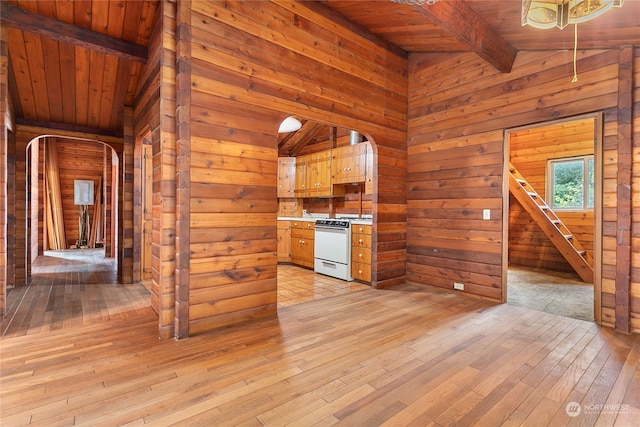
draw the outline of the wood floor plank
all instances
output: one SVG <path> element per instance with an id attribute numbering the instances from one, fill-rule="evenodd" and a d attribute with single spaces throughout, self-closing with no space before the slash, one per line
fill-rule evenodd
<path id="1" fill-rule="evenodd" d="M 384 291 L 367 288 L 344 293 L 327 288 L 331 280 L 322 277 L 323 298 L 305 302 L 278 307 L 278 317 L 224 329 L 183 340 L 157 341 L 157 317 L 149 306 L 147 289 L 140 285 L 86 282 L 115 280 L 110 271 L 71 271 L 72 262 L 64 262 L 22 293 L 14 293 L 21 299 L 9 321 L 3 322 L 0 344 L 0 422 L 1 426 L 49 425 L 76 425 L 303 426 L 317 425 L 378 426 L 541 425 L 630 426 L 635 422 L 640 411 L 640 337 L 619 334 L 588 322 L 506 305 L 499 305 L 443 290 L 404 285 Z M 582 406 L 583 413 L 573 419 L 564 409 L 573 400 Z M 314 272 L 291 269 L 287 270 L 298 280 Z M 100 262 L 97 269 L 108 269 L 109 262 Z"/>

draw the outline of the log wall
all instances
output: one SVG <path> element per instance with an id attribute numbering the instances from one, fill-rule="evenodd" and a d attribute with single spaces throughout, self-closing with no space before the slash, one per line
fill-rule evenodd
<path id="1" fill-rule="evenodd" d="M 27 231 L 30 237 L 31 230 L 28 226 L 27 206 L 25 202 L 28 194 L 26 177 L 27 169 L 27 147 L 32 140 L 44 136 L 68 138 L 101 142 L 111 147 L 117 152 L 122 152 L 123 146 L 122 138 L 82 132 L 66 131 L 19 124 L 15 125 L 15 175 L 15 215 L 16 219 L 15 234 L 16 241 L 15 246 L 15 279 L 16 285 L 25 285 L 31 274 L 31 251 L 26 250 L 31 239 L 27 239 Z"/>
<path id="2" fill-rule="evenodd" d="M 189 275 L 185 277 L 180 270 L 180 288 L 188 287 L 188 310 L 181 308 L 176 320 L 178 326 L 188 311 L 188 335 L 196 334 L 225 325 L 276 313 L 276 216 L 277 126 L 289 114 L 362 132 L 373 142 L 377 153 L 377 192 L 370 204 L 375 216 L 373 286 L 382 288 L 405 282 L 406 156 L 406 58 L 403 53 L 386 45 L 314 2 L 274 2 L 193 2 L 180 13 L 191 10 L 191 16 L 180 16 L 180 35 L 181 51 L 190 50 L 189 61 L 179 61 L 180 80 L 188 76 L 190 94 L 179 93 L 177 108 L 190 111 L 189 144 L 178 146 L 178 158 L 187 150 L 191 151 L 189 173 L 189 227 L 175 230 L 181 248 L 188 243 L 189 251 L 181 251 L 180 269 L 184 269 L 184 258 L 189 257 Z M 173 51 L 173 42 L 165 36 L 172 31 L 165 29 L 164 50 Z M 161 155 L 175 154 L 171 146 L 162 146 Z M 174 18 L 165 12 L 163 26 Z M 163 177 L 163 186 L 172 184 L 170 177 Z M 186 212 L 181 201 L 174 211 Z M 175 169 L 182 175 L 184 165 Z"/>
<path id="3" fill-rule="evenodd" d="M 176 81 L 175 60 L 175 22 L 176 6 L 174 2 L 161 2 L 160 17 L 149 41 L 148 50 L 148 60 L 143 69 L 136 93 L 133 114 L 133 131 L 137 145 L 142 143 L 143 136 L 150 134 L 151 138 L 153 161 L 153 195 L 151 306 L 159 315 L 158 333 L 160 338 L 167 339 L 174 337 L 175 313 L 175 227 L 176 223 L 175 204 L 176 187 L 175 182 L 175 140 Z M 140 250 L 133 254 L 139 261 Z M 134 232 L 141 233 L 140 227 Z M 135 239 L 141 239 L 140 235 Z"/>
<path id="4" fill-rule="evenodd" d="M 638 217 L 620 203 L 629 187 L 634 201 L 640 193 L 638 184 L 620 186 L 619 170 L 630 171 L 630 145 L 638 140 L 638 103 L 626 106 L 619 105 L 619 99 L 639 93 L 638 49 L 632 49 L 631 62 L 628 47 L 618 50 L 578 51 L 578 82 L 571 84 L 572 57 L 563 52 L 519 52 L 511 74 L 500 74 L 472 54 L 446 55 L 415 54 L 410 57 L 408 167 L 409 202 L 407 255 L 408 259 L 407 277 L 413 283 L 435 285 L 451 289 L 454 281 L 465 280 L 467 292 L 504 301 L 504 282 L 506 263 L 502 257 L 503 243 L 502 200 L 507 195 L 503 187 L 503 131 L 510 128 L 597 111 L 604 112 L 603 228 L 603 255 L 601 281 L 602 292 L 596 300 L 602 312 L 602 323 L 624 331 L 625 318 L 635 332 L 640 331 L 640 274 L 640 259 L 634 255 L 632 261 L 630 247 L 637 247 L 639 240 L 634 236 L 629 247 L 625 248 L 624 239 L 630 232 L 624 220 Z M 482 209 L 492 208 L 492 221 L 482 221 Z M 634 129 L 629 137 L 623 137 L 625 129 Z M 633 154 L 633 161 L 638 163 L 640 154 Z M 625 310 L 624 295 L 630 299 Z"/>
<path id="5" fill-rule="evenodd" d="M 8 206 L 8 184 L 7 180 L 8 174 L 8 128 L 9 124 L 6 123 L 8 107 L 8 67 L 7 32 L 6 28 L 0 28 L 0 318 L 4 318 L 7 287 L 8 265 L 8 254 L 9 250 L 7 238 L 7 232 L 9 211 Z"/>
<path id="6" fill-rule="evenodd" d="M 508 133 L 510 161 L 533 187 L 539 195 L 546 198 L 547 160 L 588 155 L 594 155 L 594 118 L 574 121 L 512 132 Z M 564 272 L 575 272 L 542 231 L 514 198 L 510 195 L 509 212 L 509 265 L 529 267 Z M 593 258 L 594 231 L 594 210 L 568 211 L 557 210 L 556 213 L 563 221 Z"/>
<path id="7" fill-rule="evenodd" d="M 58 167 L 63 210 L 66 239 L 66 247 L 69 248 L 76 243 L 79 238 L 79 207 L 74 204 L 74 180 L 78 179 L 85 180 L 90 180 L 94 182 L 94 194 L 98 194 L 98 186 L 103 176 L 104 164 L 104 145 L 97 142 L 89 142 L 52 137 L 47 139 L 47 143 L 51 143 L 56 146 L 58 157 Z M 93 208 L 90 206 L 90 220 L 92 221 Z"/>

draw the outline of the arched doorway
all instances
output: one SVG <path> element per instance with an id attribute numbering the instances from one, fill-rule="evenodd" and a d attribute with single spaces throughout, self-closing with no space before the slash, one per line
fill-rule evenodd
<path id="1" fill-rule="evenodd" d="M 69 137 L 48 135 L 35 138 L 26 147 L 27 171 L 27 201 L 26 205 L 27 229 L 27 258 L 31 264 L 47 250 L 73 250 L 103 248 L 105 258 L 115 258 L 118 244 L 117 237 L 118 178 L 119 162 L 118 156 L 113 148 L 102 142 Z"/>

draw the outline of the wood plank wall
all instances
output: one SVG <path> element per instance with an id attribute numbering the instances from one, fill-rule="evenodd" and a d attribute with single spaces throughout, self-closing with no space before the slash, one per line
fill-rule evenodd
<path id="1" fill-rule="evenodd" d="M 594 118 L 575 121 L 533 128 L 509 133 L 509 150 L 511 162 L 541 196 L 546 197 L 547 160 L 594 154 Z M 509 212 L 509 264 L 512 265 L 568 272 L 574 271 L 541 230 L 513 197 L 510 195 Z M 568 212 L 557 210 L 557 214 L 563 221 L 593 258 L 594 222 L 594 210 Z"/>
<path id="2" fill-rule="evenodd" d="M 134 160 L 133 160 L 134 148 L 133 109 L 125 106 L 123 116 L 123 126 L 122 151 L 119 156 L 119 161 L 120 167 L 118 171 L 120 175 L 118 190 L 118 225 L 117 229 L 118 233 L 118 263 L 117 270 L 119 283 L 129 284 L 133 282 L 133 174 Z"/>
<path id="3" fill-rule="evenodd" d="M 123 148 L 122 138 L 79 132 L 66 131 L 26 125 L 16 124 L 15 138 L 16 162 L 14 177 L 15 177 L 15 199 L 16 235 L 15 280 L 17 285 L 25 285 L 30 274 L 31 253 L 27 249 L 27 235 L 30 235 L 31 230 L 28 224 L 26 213 L 27 183 L 25 179 L 27 171 L 26 153 L 29 142 L 36 138 L 46 135 L 54 137 L 68 138 L 101 142 L 110 146 L 117 152 L 122 152 Z"/>
<path id="4" fill-rule="evenodd" d="M 49 137 L 46 141 L 55 145 L 57 150 L 60 185 L 67 248 L 74 246 L 79 238 L 79 207 L 74 204 L 74 180 L 78 179 L 85 180 L 90 180 L 94 182 L 94 193 L 97 194 L 97 188 L 103 175 L 104 165 L 104 145 L 97 142 L 88 142 L 61 138 Z M 92 207 L 89 214 L 93 213 Z"/>
<path id="5" fill-rule="evenodd" d="M 7 180 L 8 164 L 8 133 L 7 112 L 9 108 L 8 101 L 8 72 L 9 68 L 7 42 L 7 29 L 3 27 L 0 30 L 0 318 L 4 318 L 5 313 L 8 269 L 8 254 L 9 250 L 8 245 L 7 232 L 9 211 L 8 202 L 8 184 Z"/>
<path id="6" fill-rule="evenodd" d="M 502 249 L 502 187 L 502 133 L 504 129 L 597 111 L 604 111 L 604 161 L 602 303 L 602 323 L 615 326 L 615 294 L 618 290 L 631 296 L 630 306 L 631 330 L 640 331 L 638 257 L 634 257 L 627 289 L 615 279 L 625 281 L 616 270 L 616 264 L 624 261 L 616 257 L 616 228 L 621 216 L 632 214 L 616 211 L 617 170 L 619 166 L 617 132 L 624 124 L 618 124 L 619 50 L 592 50 L 578 52 L 578 82 L 571 84 L 572 58 L 564 52 L 519 52 L 511 74 L 500 74 L 472 54 L 448 55 L 415 54 L 410 57 L 409 106 L 409 165 L 408 266 L 407 277 L 411 282 L 436 285 L 451 289 L 454 281 L 469 279 L 472 285 L 467 292 L 504 300 L 500 270 L 506 268 L 500 256 Z M 483 208 L 492 208 L 492 222 L 480 221 Z M 638 137 L 637 102 L 632 126 L 636 142 Z M 636 66 L 632 86 L 637 95 L 640 80 Z M 635 198 L 640 192 L 640 188 L 635 183 L 631 191 Z M 472 272 L 482 272 L 482 282 L 473 276 Z M 634 52 L 634 64 L 638 64 L 638 48 Z M 464 182 L 462 190 L 454 187 L 460 182 Z M 431 227 L 441 227 L 435 236 Z M 634 161 L 638 162 L 640 154 L 634 154 Z M 456 224 L 465 227 L 461 233 Z M 478 191 L 469 191 L 479 186 Z"/>
<path id="7" fill-rule="evenodd" d="M 159 338 L 166 339 L 174 337 L 175 313 L 175 266 L 176 210 L 175 199 L 176 187 L 175 178 L 176 112 L 175 28 L 176 2 L 165 1 L 161 3 L 160 17 L 148 44 L 148 62 L 143 68 L 135 99 L 133 119 L 136 143 L 141 143 L 142 137 L 150 133 L 151 137 L 153 160 L 153 199 L 151 304 L 159 316 Z M 140 258 L 139 251 L 133 255 Z"/>
<path id="8" fill-rule="evenodd" d="M 30 171 L 30 214 L 29 216 L 31 237 L 30 242 L 31 260 L 35 261 L 39 255 L 40 243 L 42 243 L 41 237 L 42 217 L 43 206 L 39 202 L 42 185 L 39 178 L 43 178 L 40 174 L 40 169 L 42 157 L 44 144 L 37 140 L 32 142 L 30 149 L 30 162 L 31 166 Z"/>
<path id="9" fill-rule="evenodd" d="M 378 154 L 377 193 L 372 202 L 376 217 L 373 283 L 376 288 L 405 282 L 406 160 L 406 56 L 378 41 L 371 34 L 359 35 L 360 30 L 315 2 L 191 2 L 191 24 L 191 91 L 189 108 L 191 112 L 191 199 L 189 236 L 179 235 L 177 239 L 189 239 L 191 250 L 189 286 L 189 334 L 196 334 L 228 324 L 276 312 L 276 214 L 277 126 L 283 118 L 292 114 L 362 132 L 373 142 Z M 172 146 L 162 146 L 166 158 L 173 153 Z M 164 50 L 173 50 L 172 42 L 165 37 Z M 174 17 L 164 12 L 165 27 Z M 171 178 L 164 177 L 161 184 L 170 186 Z"/>
<path id="10" fill-rule="evenodd" d="M 114 250 L 113 231 L 114 198 L 112 193 L 114 188 L 113 183 L 113 176 L 112 169 L 114 163 L 117 164 L 117 156 L 110 147 L 104 146 L 104 187 L 105 215 L 104 238 L 105 257 L 109 257 L 111 258 L 115 256 Z"/>

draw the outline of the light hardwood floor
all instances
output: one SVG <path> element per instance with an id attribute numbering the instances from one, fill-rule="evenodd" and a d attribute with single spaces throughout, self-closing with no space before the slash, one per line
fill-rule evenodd
<path id="1" fill-rule="evenodd" d="M 276 317 L 182 340 L 156 340 L 157 318 L 138 297 L 140 286 L 110 286 L 110 291 L 100 290 L 106 301 L 105 316 L 82 322 L 63 322 L 62 327 L 28 328 L 26 333 L 7 335 L 0 342 L 0 383 L 1 425 L 96 425 L 273 426 L 344 425 L 348 426 L 545 425 L 637 425 L 640 418 L 640 339 L 618 334 L 592 323 L 508 305 L 498 305 L 442 290 L 405 285 L 389 290 L 363 290 L 280 308 Z M 47 308 L 35 303 L 33 312 Z"/>

